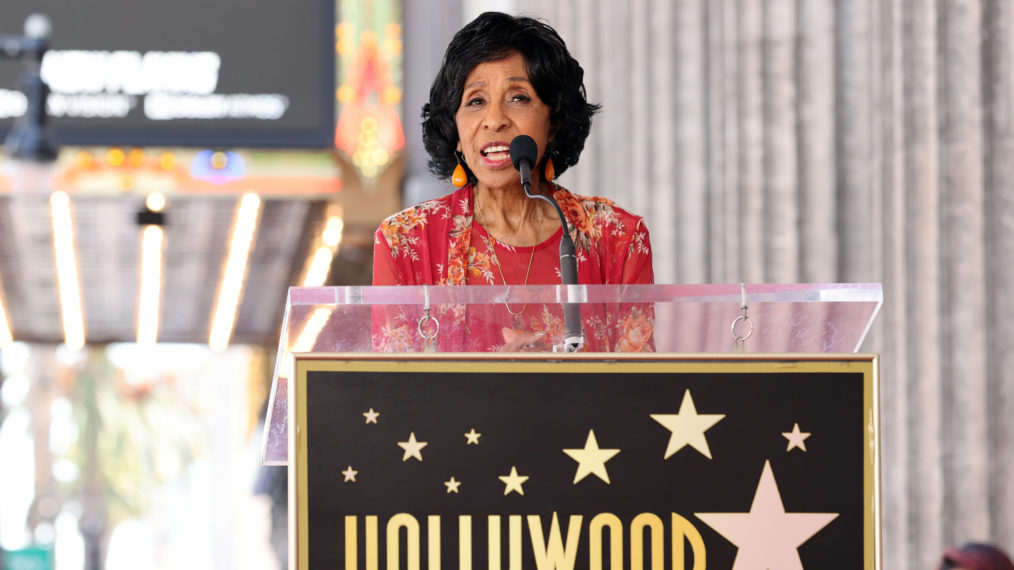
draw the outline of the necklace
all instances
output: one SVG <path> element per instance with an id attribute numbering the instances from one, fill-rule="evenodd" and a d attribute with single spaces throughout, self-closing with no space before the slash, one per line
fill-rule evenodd
<path id="1" fill-rule="evenodd" d="M 480 224 L 486 232 L 492 243 L 488 242 L 488 249 L 492 259 L 497 267 L 503 283 L 506 287 L 508 285 L 505 278 L 501 264 L 495 251 L 495 246 L 496 238 L 486 228 L 486 220 L 476 200 L 474 208 L 478 215 Z M 521 323 L 520 315 L 524 312 L 527 306 L 527 302 L 516 312 L 511 310 L 509 304 L 505 299 L 504 303 L 506 311 L 514 317 L 513 328 L 520 329 Z M 534 258 L 534 255 L 537 244 L 533 245 L 523 284 L 523 286 L 527 284 Z M 544 209 L 540 208 L 540 217 L 536 232 L 536 242 L 538 237 L 538 229 L 540 228 L 544 218 Z M 523 228 L 527 220 L 526 216 L 522 221 L 520 228 Z"/>

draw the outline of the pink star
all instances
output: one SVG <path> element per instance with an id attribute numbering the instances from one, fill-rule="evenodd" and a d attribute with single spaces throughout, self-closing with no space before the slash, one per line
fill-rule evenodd
<path id="1" fill-rule="evenodd" d="M 766 461 L 749 513 L 696 513 L 694 514 L 739 549 L 732 570 L 758 570 L 763 569 L 804 570 L 797 549 L 836 517 L 839 513 L 786 513 L 769 461 Z"/>

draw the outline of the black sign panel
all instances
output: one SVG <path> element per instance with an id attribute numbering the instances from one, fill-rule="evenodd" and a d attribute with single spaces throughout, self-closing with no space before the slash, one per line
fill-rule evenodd
<path id="1" fill-rule="evenodd" d="M 224 147 L 333 147 L 334 118 L 335 6 L 332 0 L 299 0 L 284 2 L 264 0 L 176 0 L 167 3 L 150 0 L 105 0 L 101 2 L 68 2 L 64 0 L 5 0 L 0 3 L 0 34 L 20 34 L 27 15 L 44 13 L 52 23 L 50 46 L 40 70 L 52 90 L 47 109 L 62 144 Z M 0 57 L 0 136 L 10 129 L 13 118 L 24 114 L 27 99 L 17 90 L 24 63 Z"/>
<path id="2" fill-rule="evenodd" d="M 782 363 L 773 361 L 657 362 L 398 362 L 302 361 L 298 362 L 295 418 L 302 438 L 289 462 L 297 489 L 298 568 L 383 568 L 395 556 L 401 568 L 640 568 L 764 568 L 876 568 L 875 376 L 870 358 L 863 362 Z"/>

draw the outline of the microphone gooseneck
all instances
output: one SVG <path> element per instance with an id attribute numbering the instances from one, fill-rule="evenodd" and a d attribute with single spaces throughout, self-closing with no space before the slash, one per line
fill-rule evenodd
<path id="1" fill-rule="evenodd" d="M 537 162 L 538 148 L 534 140 L 528 135 L 519 135 L 512 140 L 509 152 L 514 167 L 520 172 L 523 189 L 528 198 L 544 200 L 550 204 L 557 213 L 563 230 L 559 249 L 560 255 L 561 281 L 563 285 L 578 285 L 576 257 L 576 249 L 563 211 L 554 199 L 540 194 L 533 194 L 531 190 L 531 170 Z M 580 316 L 580 306 L 575 303 L 564 303 L 564 319 L 566 334 L 562 348 L 562 352 L 575 352 L 584 346 L 584 336 Z"/>

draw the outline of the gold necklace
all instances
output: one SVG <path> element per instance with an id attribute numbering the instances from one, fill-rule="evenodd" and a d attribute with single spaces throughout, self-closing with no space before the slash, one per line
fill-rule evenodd
<path id="1" fill-rule="evenodd" d="M 480 219 L 479 222 L 493 243 L 488 243 L 488 247 L 492 260 L 496 265 L 500 274 L 503 284 L 507 286 L 506 280 L 502 268 L 502 266 L 495 251 L 495 243 L 496 239 L 489 231 L 486 227 L 486 220 L 476 200 L 474 208 Z M 514 317 L 513 328 L 520 329 L 521 322 L 520 316 L 525 310 L 527 306 L 527 301 L 518 312 L 511 311 L 509 304 L 505 299 L 504 303 L 506 311 Z M 534 254 L 538 243 L 532 246 L 532 250 L 524 279 L 523 286 L 527 284 L 534 258 Z M 538 225 L 536 231 L 536 243 L 538 241 L 538 233 L 544 218 L 544 209 L 540 208 L 540 216 Z M 519 229 L 523 228 L 527 220 L 525 216 Z M 476 197 L 479 195 L 476 190 Z"/>

